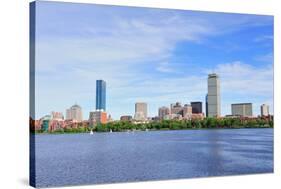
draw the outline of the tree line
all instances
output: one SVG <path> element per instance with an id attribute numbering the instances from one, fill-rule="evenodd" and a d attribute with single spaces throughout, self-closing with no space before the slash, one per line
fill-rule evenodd
<path id="1" fill-rule="evenodd" d="M 94 126 L 94 131 L 99 132 L 107 132 L 111 130 L 114 132 L 117 132 L 131 130 L 141 130 L 143 131 L 147 129 L 152 130 L 171 130 L 194 129 L 200 129 L 233 128 L 273 128 L 273 121 L 260 118 L 256 119 L 251 119 L 229 118 L 205 118 L 202 120 L 197 119 L 191 120 L 169 120 L 155 121 L 147 123 L 137 123 L 137 124 L 127 121 L 123 121 L 111 122 L 104 124 L 98 124 L 95 128 Z"/>
<path id="2" fill-rule="evenodd" d="M 75 128 L 68 127 L 64 128 L 60 128 L 54 131 L 48 131 L 51 133 L 83 133 L 92 131 L 97 132 L 106 132 L 113 131 L 111 132 L 134 131 L 157 130 L 173 130 L 196 129 L 211 129 L 230 128 L 228 129 L 235 128 L 273 128 L 273 120 L 266 119 L 262 118 L 246 119 L 240 118 L 205 118 L 201 120 L 197 119 L 191 120 L 168 120 L 154 121 L 146 123 L 134 123 L 130 121 L 117 121 L 109 122 L 105 124 L 89 125 L 79 125 Z M 42 131 L 35 131 L 38 133 L 44 133 L 43 129 Z"/>

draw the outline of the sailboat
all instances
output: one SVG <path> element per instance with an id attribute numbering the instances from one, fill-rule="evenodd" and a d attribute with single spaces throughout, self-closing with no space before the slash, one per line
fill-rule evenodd
<path id="1" fill-rule="evenodd" d="M 110 129 L 110 133 L 112 133 L 112 129 Z"/>
<path id="2" fill-rule="evenodd" d="M 93 135 L 94 134 L 92 130 L 90 131 L 90 135 Z"/>

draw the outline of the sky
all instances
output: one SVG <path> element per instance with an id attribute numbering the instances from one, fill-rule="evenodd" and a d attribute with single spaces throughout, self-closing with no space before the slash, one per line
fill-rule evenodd
<path id="1" fill-rule="evenodd" d="M 88 119 L 90 111 L 95 111 L 95 90 L 96 80 L 101 79 L 105 80 L 107 84 L 106 105 L 107 112 L 115 119 L 119 119 L 121 115 L 134 115 L 134 104 L 139 101 L 148 103 L 148 116 L 154 116 L 158 115 L 158 108 L 162 106 L 168 106 L 172 103 L 179 102 L 183 104 L 188 104 L 192 101 L 202 101 L 204 105 L 207 92 L 207 75 L 214 72 L 219 75 L 221 84 L 221 115 L 231 114 L 231 103 L 253 102 L 253 115 L 260 115 L 260 105 L 264 103 L 270 105 L 270 112 L 273 113 L 273 16 L 178 10 L 145 8 L 57 2 L 37 1 L 36 6 L 35 79 L 35 102 L 36 120 L 52 111 L 57 111 L 65 113 L 66 109 L 76 103 L 82 107 L 83 119 Z"/>

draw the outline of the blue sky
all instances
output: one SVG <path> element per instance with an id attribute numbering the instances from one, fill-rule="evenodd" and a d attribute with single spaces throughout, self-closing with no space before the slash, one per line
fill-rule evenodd
<path id="1" fill-rule="evenodd" d="M 88 119 L 89 112 L 95 109 L 95 83 L 98 78 L 107 81 L 107 111 L 115 119 L 119 119 L 120 115 L 134 115 L 134 102 L 143 101 L 148 103 L 148 116 L 156 116 L 160 106 L 168 106 L 172 103 L 178 101 L 184 104 L 193 101 L 200 101 L 205 102 L 205 96 L 207 92 L 207 73 L 215 72 L 219 74 L 221 79 L 221 102 L 223 115 L 231 113 L 231 103 L 252 102 L 255 116 L 260 113 L 260 105 L 265 103 L 270 105 L 270 111 L 273 112 L 273 16 L 217 13 L 195 11 L 143 8 L 70 3 L 65 3 L 37 1 L 36 14 L 36 87 L 35 91 L 36 109 L 36 118 L 39 118 L 53 111 L 62 111 L 65 115 L 65 110 L 75 103 L 82 106 L 84 119 Z"/>

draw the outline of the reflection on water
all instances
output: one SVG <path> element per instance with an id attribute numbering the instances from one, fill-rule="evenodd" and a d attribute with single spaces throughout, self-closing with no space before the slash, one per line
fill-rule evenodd
<path id="1" fill-rule="evenodd" d="M 230 175 L 273 172 L 273 129 L 239 129 L 233 130 L 223 129 L 221 130 L 202 130 L 168 131 L 141 132 L 129 133 L 95 133 L 94 135 L 86 134 L 44 135 L 36 135 L 36 183 L 38 187 L 70 185 L 123 182 L 185 178 L 211 176 Z"/>

